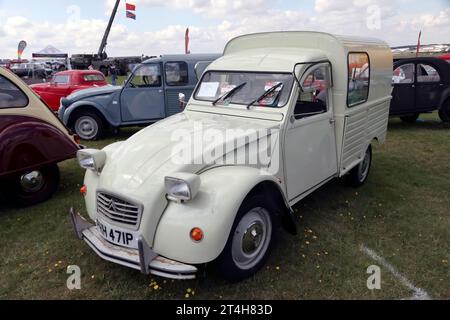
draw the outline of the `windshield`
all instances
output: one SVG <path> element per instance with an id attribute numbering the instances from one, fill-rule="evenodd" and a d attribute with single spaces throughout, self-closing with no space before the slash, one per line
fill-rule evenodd
<path id="1" fill-rule="evenodd" d="M 253 106 L 257 106 L 279 108 L 283 107 L 287 104 L 292 88 L 294 79 L 292 74 L 274 73 L 228 72 L 210 71 L 205 74 L 194 95 L 195 99 L 200 101 L 217 102 L 216 105 L 238 104 L 247 106 L 253 103 Z M 272 91 L 269 95 L 263 95 L 270 90 Z M 227 93 L 232 93 L 227 99 Z M 240 86 L 239 90 L 233 90 Z M 262 97 L 258 102 L 256 100 Z"/>

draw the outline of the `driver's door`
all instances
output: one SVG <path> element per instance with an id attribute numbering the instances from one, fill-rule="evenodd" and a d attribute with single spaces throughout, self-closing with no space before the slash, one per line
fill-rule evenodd
<path id="1" fill-rule="evenodd" d="M 157 120 L 165 117 L 165 105 L 164 84 L 162 79 L 161 66 L 160 64 L 144 64 L 137 68 L 123 88 L 121 95 L 121 113 L 123 122 L 134 122 L 150 120 Z"/>
<path id="2" fill-rule="evenodd" d="M 315 67 L 302 79 L 303 87 L 308 87 L 307 91 L 299 90 L 297 102 L 289 123 L 285 139 L 285 165 L 287 189 L 290 202 L 295 202 L 310 190 L 337 174 L 337 156 L 334 118 L 329 88 L 331 83 L 331 74 L 329 64 L 320 64 Z M 324 80 L 319 80 L 317 75 L 326 75 Z"/>

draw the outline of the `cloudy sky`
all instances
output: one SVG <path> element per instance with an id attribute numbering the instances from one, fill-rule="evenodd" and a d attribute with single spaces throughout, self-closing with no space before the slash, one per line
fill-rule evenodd
<path id="1" fill-rule="evenodd" d="M 137 6 L 137 21 L 125 19 L 125 0 L 122 0 L 121 7 L 114 25 L 107 50 L 109 56 L 126 55 L 157 55 L 167 53 L 182 53 L 184 49 L 184 32 L 187 26 L 191 31 L 191 52 L 221 52 L 224 46 L 229 39 L 238 35 L 253 32 L 281 30 L 315 30 L 343 34 L 378 37 L 383 39 L 393 46 L 416 43 L 419 30 L 423 31 L 422 43 L 450 43 L 450 0 L 262 0 L 127 0 Z M 63 51 L 71 53 L 91 53 L 97 51 L 112 8 L 116 0 L 46 0 L 34 1 L 0 0 L 0 58 L 15 57 L 19 40 L 25 40 L 30 44 L 23 56 L 28 57 L 34 52 L 51 44 Z"/>

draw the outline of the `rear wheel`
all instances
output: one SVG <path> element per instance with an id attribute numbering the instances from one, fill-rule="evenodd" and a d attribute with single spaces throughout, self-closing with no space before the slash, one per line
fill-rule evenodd
<path id="1" fill-rule="evenodd" d="M 450 122 L 450 100 L 447 100 L 439 111 L 439 115 L 440 119 L 444 122 Z"/>
<path id="2" fill-rule="evenodd" d="M 414 115 L 404 116 L 400 117 L 401 120 L 406 123 L 415 123 L 418 119 L 420 115 L 421 114 L 412 114 Z"/>
<path id="3" fill-rule="evenodd" d="M 223 278 L 232 282 L 238 282 L 250 277 L 260 270 L 267 260 L 275 242 L 276 230 L 279 224 L 275 211 L 267 201 L 265 197 L 260 195 L 255 195 L 246 199 L 239 210 L 227 243 L 224 250 L 217 261 L 219 271 Z"/>
<path id="4" fill-rule="evenodd" d="M 5 191 L 17 205 L 25 207 L 37 204 L 48 200 L 57 190 L 60 177 L 58 166 L 55 164 L 50 166 L 32 171 L 25 172 L 9 180 L 9 187 Z"/>
<path id="5" fill-rule="evenodd" d="M 103 133 L 103 123 L 99 116 L 93 113 L 88 112 L 77 115 L 74 121 L 73 129 L 76 134 L 83 140 L 90 141 L 99 139 Z"/>
<path id="6" fill-rule="evenodd" d="M 369 146 L 365 154 L 363 161 L 357 166 L 351 170 L 347 178 L 347 180 L 350 185 L 354 187 L 359 187 L 365 184 L 369 176 L 372 163 L 372 148 L 373 147 Z"/>

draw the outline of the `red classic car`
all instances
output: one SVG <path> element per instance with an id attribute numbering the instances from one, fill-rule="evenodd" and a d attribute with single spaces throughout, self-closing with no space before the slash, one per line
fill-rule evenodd
<path id="1" fill-rule="evenodd" d="M 95 87 L 106 86 L 108 84 L 104 76 L 101 72 L 93 70 L 72 70 L 61 72 L 55 74 L 50 82 L 46 83 L 32 85 L 30 86 L 47 104 L 53 111 L 57 112 L 60 106 L 60 99 L 66 97 L 75 91 Z"/>

